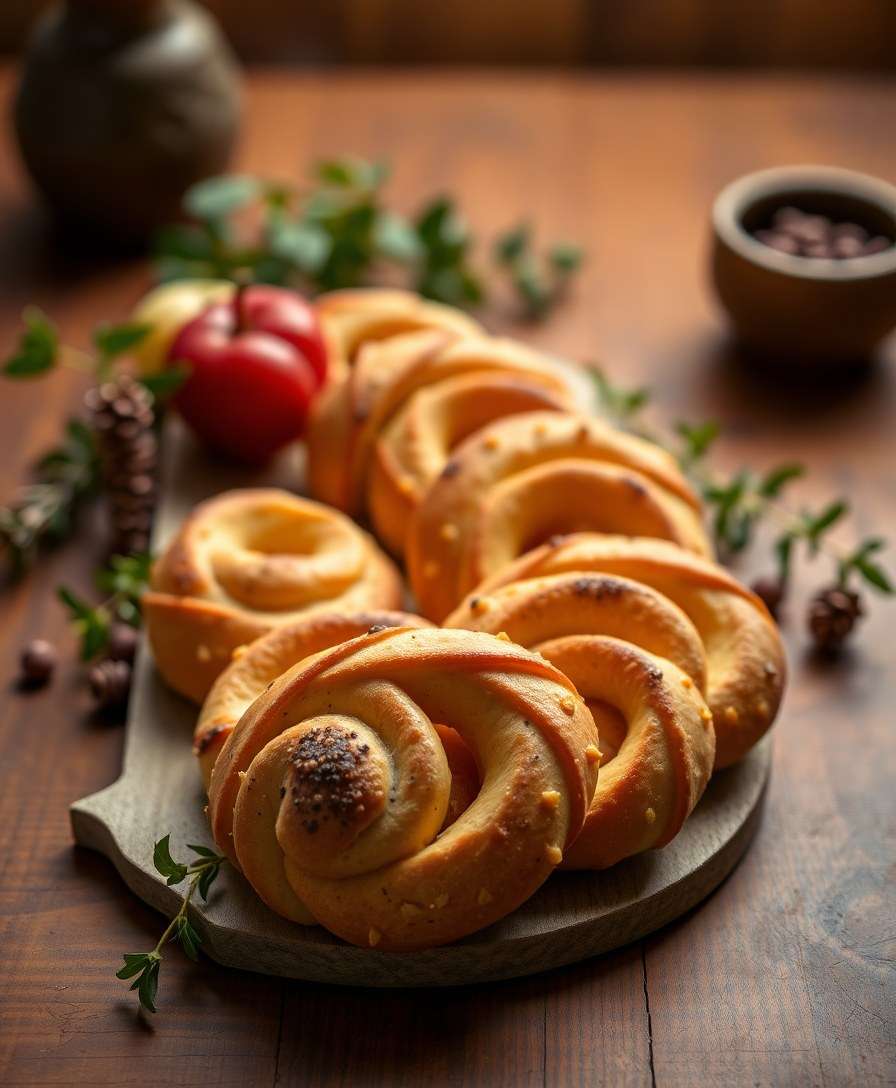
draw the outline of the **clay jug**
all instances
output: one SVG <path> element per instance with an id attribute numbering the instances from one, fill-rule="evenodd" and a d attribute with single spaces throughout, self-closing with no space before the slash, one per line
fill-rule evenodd
<path id="1" fill-rule="evenodd" d="M 236 63 L 214 20 L 189 0 L 67 0 L 50 9 L 38 24 L 29 45 L 14 106 L 15 127 L 24 162 L 34 182 L 65 227 L 92 238 L 127 246 L 144 242 L 158 226 L 177 217 L 182 194 L 196 180 L 222 171 L 228 163 L 238 129 L 240 98 Z"/>

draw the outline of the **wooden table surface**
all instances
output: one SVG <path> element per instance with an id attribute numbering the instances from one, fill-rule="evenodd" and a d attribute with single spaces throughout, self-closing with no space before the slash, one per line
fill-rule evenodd
<path id="1" fill-rule="evenodd" d="M 122 952 L 152 947 L 162 920 L 128 893 L 106 860 L 72 847 L 66 806 L 118 776 L 123 732 L 92 718 L 54 587 L 61 581 L 86 589 L 101 546 L 91 532 L 46 558 L 25 583 L 3 589 L 0 670 L 6 689 L 0 720 L 0 933 L 0 1083 L 7 1085 L 541 1085 L 876 1085 L 896 1082 L 894 1043 L 893 722 L 894 607 L 875 600 L 854 649 L 835 665 L 810 656 L 801 616 L 809 581 L 802 576 L 786 624 L 793 680 L 776 732 L 775 766 L 762 826 L 747 857 L 714 896 L 684 919 L 634 947 L 549 975 L 477 988 L 436 992 L 368 992 L 304 985 L 189 963 L 174 949 L 164 962 L 159 1015 L 146 1025 L 114 973 Z M 569 355 L 601 359 L 620 382 L 651 384 L 660 418 L 722 421 L 721 462 L 761 466 L 794 458 L 808 463 L 807 502 L 842 493 L 854 504 L 856 532 L 896 530 L 896 351 L 872 371 L 835 386 L 815 381 L 794 387 L 743 366 L 727 343 L 704 280 L 708 204 L 721 185 L 747 170 L 786 162 L 826 161 L 888 177 L 896 176 L 896 84 L 886 81 L 694 76 L 278 74 L 253 75 L 240 164 L 255 171 L 294 178 L 312 157 L 349 151 L 393 160 L 395 202 L 407 208 L 442 189 L 460 197 L 478 231 L 493 232 L 531 214 L 549 239 L 567 237 L 585 243 L 590 257 L 573 297 L 544 327 L 519 330 L 499 307 L 486 320 Z M 70 341 L 84 342 L 95 321 L 123 316 L 149 276 L 141 262 L 107 265 L 58 256 L 24 186 L 7 136 L 0 160 L 0 340 L 11 343 L 21 307 L 35 301 L 54 315 Z M 0 390 L 0 496 L 10 497 L 32 459 L 56 437 L 62 414 L 77 403 L 81 385 L 73 375 Z M 27 696 L 15 690 L 17 650 L 36 634 L 54 639 L 67 653 L 54 685 Z"/>

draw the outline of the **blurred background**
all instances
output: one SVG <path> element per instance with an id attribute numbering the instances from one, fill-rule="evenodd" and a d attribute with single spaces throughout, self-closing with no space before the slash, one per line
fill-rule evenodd
<path id="1" fill-rule="evenodd" d="M 893 70 L 896 65 L 896 2 L 892 0 L 570 0 L 437 0 L 251 0 L 205 0 L 242 60 L 248 63 L 299 64 L 466 64 L 604 66 L 685 66 L 865 70 Z M 30 25 L 47 4 L 42 0 L 4 0 L 0 7 L 0 52 L 9 56 L 21 48 Z M 124 5 L 140 0 L 117 0 Z"/>

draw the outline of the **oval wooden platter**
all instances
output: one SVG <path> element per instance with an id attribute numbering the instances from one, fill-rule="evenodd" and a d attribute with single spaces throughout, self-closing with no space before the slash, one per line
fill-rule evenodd
<path id="1" fill-rule="evenodd" d="M 456 944 L 421 952 L 395 953 L 351 947 L 318 927 L 297 927 L 269 911 L 239 874 L 225 866 L 207 904 L 198 902 L 191 914 L 207 955 L 224 965 L 305 980 L 367 987 L 429 987 L 481 982 L 531 974 L 594 956 L 631 942 L 681 916 L 710 894 L 735 866 L 755 832 L 771 763 L 771 742 L 768 737 L 738 766 L 717 774 L 680 835 L 665 849 L 646 854 L 601 873 L 557 873 L 514 914 Z M 153 843 L 170 831 L 173 856 L 185 857 L 185 843 L 211 843 L 197 768 L 190 750 L 195 709 L 163 685 L 143 647 L 138 657 L 127 726 L 123 773 L 115 784 L 72 805 L 71 820 L 76 842 L 107 855 L 134 893 L 170 918 L 182 902 L 178 889 L 168 888 L 152 866 Z M 192 504 L 226 487 L 299 480 L 301 466 L 286 458 L 266 479 L 223 469 L 204 458 L 175 424 L 166 433 L 163 499 L 157 516 L 156 548 L 163 544 Z"/>

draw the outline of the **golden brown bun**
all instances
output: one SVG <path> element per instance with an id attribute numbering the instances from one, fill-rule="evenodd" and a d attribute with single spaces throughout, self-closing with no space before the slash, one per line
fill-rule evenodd
<path id="1" fill-rule="evenodd" d="M 360 288 L 335 291 L 321 295 L 314 304 L 328 350 L 328 373 L 330 380 L 340 380 L 352 367 L 359 349 L 365 344 L 401 334 L 426 329 L 442 330 L 452 336 L 474 335 L 481 331 L 477 322 L 461 311 L 449 306 L 427 300 L 415 293 L 401 290 L 373 288 Z"/>
<path id="2" fill-rule="evenodd" d="M 761 600 L 722 567 L 665 541 L 583 533 L 557 539 L 528 553 L 473 591 L 484 600 L 501 586 L 544 576 L 578 572 L 583 576 L 597 572 L 622 576 L 652 587 L 683 610 L 695 626 L 705 648 L 707 675 L 705 697 L 714 719 L 716 738 L 715 768 L 727 767 L 741 759 L 771 727 L 780 705 L 786 680 L 786 659 L 778 629 Z M 468 626 L 463 620 L 470 603 L 469 598 L 448 622 L 453 625 Z M 649 644 L 633 639 L 652 650 Z"/>
<path id="3" fill-rule="evenodd" d="M 707 675 L 704 648 L 695 627 L 681 609 L 656 590 L 624 577 L 573 572 L 518 580 L 492 589 L 488 595 L 476 596 L 448 618 L 447 625 L 507 634 L 509 638 L 540 653 L 569 676 L 593 712 L 605 758 L 583 834 L 566 854 L 565 865 L 578 868 L 603 868 L 645 849 L 666 845 L 678 832 L 709 782 L 715 747 L 711 715 L 700 693 Z"/>
<path id="4" fill-rule="evenodd" d="M 276 488 L 229 491 L 198 505 L 153 567 L 149 591 L 143 597 L 142 608 L 157 667 L 171 687 L 198 703 L 205 698 L 214 680 L 230 661 L 234 650 L 274 628 L 318 612 L 400 608 L 403 588 L 397 570 L 370 538 L 341 513 Z"/>
<path id="5" fill-rule="evenodd" d="M 249 707 L 226 742 L 212 773 L 209 812 L 215 839 L 270 907 L 284 916 L 304 920 L 308 912 L 335 934 L 357 945 L 399 950 L 430 947 L 458 939 L 503 917 L 527 899 L 551 873 L 581 828 L 596 784 L 598 758 L 593 719 L 568 679 L 540 657 L 493 636 L 475 632 L 428 629 L 386 629 L 327 650 L 288 671 Z M 440 835 L 450 800 L 450 770 L 435 723 L 452 725 L 472 753 L 483 777 L 476 800 Z"/>
<path id="6" fill-rule="evenodd" d="M 492 423 L 462 443 L 429 489 L 409 528 L 406 557 L 410 579 L 421 613 L 438 622 L 470 591 L 523 553 L 556 534 L 585 530 L 669 539 L 696 553 L 709 554 L 711 549 L 700 520 L 699 501 L 667 452 L 641 439 L 617 431 L 603 423 L 570 414 L 531 412 Z"/>
<path id="7" fill-rule="evenodd" d="M 284 626 L 277 627 L 236 653 L 234 659 L 216 679 L 201 709 L 194 731 L 194 754 L 199 758 L 204 784 L 208 788 L 213 766 L 222 747 L 236 723 L 248 707 L 274 680 L 307 657 L 361 635 L 376 627 L 428 627 L 429 622 L 419 617 L 401 612 L 372 610 L 358 613 L 317 612 Z"/>
<path id="8" fill-rule="evenodd" d="M 369 510 L 377 536 L 396 554 L 402 554 L 408 519 L 458 443 L 488 422 L 522 411 L 570 409 L 572 399 L 565 376 L 543 356 L 511 341 L 481 337 L 458 339 L 442 330 L 423 330 L 365 344 L 358 353 L 355 365 L 342 381 L 331 384 L 314 409 L 308 435 L 310 489 L 315 496 L 357 516 Z"/>

